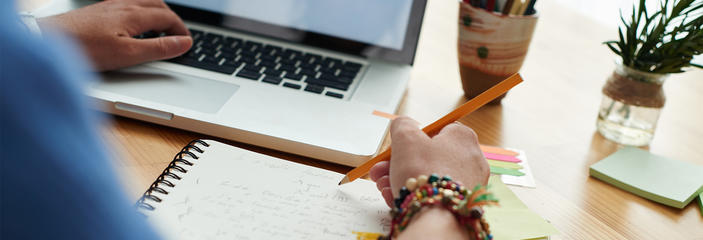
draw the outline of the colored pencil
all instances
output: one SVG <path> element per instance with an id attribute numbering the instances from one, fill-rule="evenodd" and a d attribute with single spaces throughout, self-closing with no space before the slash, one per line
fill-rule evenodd
<path id="1" fill-rule="evenodd" d="M 524 15 L 532 15 L 536 12 L 534 7 L 537 0 L 531 0 L 527 8 L 523 14 Z"/>
<path id="2" fill-rule="evenodd" d="M 520 0 L 507 0 L 507 1 L 504 6 L 502 10 L 502 14 L 505 15 L 506 15 L 510 14 L 511 8 L 512 10 L 512 6 L 514 2 L 514 1 L 518 1 Z"/>
<path id="3" fill-rule="evenodd" d="M 433 136 L 440 131 L 443 127 L 456 121 L 462 117 L 472 112 L 496 98 L 523 81 L 518 72 L 472 99 L 462 105 L 453 111 L 424 128 L 423 131 L 429 136 Z M 360 177 L 367 174 L 372 167 L 378 162 L 390 160 L 391 152 L 391 148 L 388 148 L 380 154 L 348 172 L 345 176 L 338 184 L 341 185 L 355 180 Z"/>
<path id="4" fill-rule="evenodd" d="M 513 3 L 513 4 L 509 13 L 511 15 L 520 15 L 522 14 L 518 13 L 521 8 L 524 4 L 525 3 L 521 0 L 514 0 Z"/>
<path id="5" fill-rule="evenodd" d="M 490 12 L 494 11 L 496 0 L 487 0 L 486 7 L 485 9 Z"/>
<path id="6" fill-rule="evenodd" d="M 515 14 L 517 15 L 526 15 L 523 13 L 525 13 L 529 5 L 532 1 L 530 0 L 526 0 L 521 6 L 518 10 L 519 11 Z"/>

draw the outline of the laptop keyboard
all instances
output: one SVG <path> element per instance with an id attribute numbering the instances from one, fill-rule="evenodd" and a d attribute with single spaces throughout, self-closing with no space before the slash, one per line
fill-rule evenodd
<path id="1" fill-rule="evenodd" d="M 343 60 L 335 58 L 264 43 L 190 29 L 194 42 L 193 46 L 186 54 L 166 61 L 230 75 L 235 75 L 242 78 L 304 91 L 336 98 L 343 98 L 362 68 L 362 64 L 356 62 Z"/>

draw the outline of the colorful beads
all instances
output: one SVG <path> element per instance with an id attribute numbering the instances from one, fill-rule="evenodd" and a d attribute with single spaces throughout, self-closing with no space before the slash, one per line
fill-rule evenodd
<path id="1" fill-rule="evenodd" d="M 438 181 L 439 180 L 439 176 L 436 174 L 431 174 L 429 178 L 428 179 L 429 183 L 433 183 Z"/>
<path id="2" fill-rule="evenodd" d="M 400 208 L 401 204 L 402 204 L 403 200 L 402 198 L 396 198 L 394 201 L 394 203 L 396 207 L 396 208 Z"/>
<path id="3" fill-rule="evenodd" d="M 441 180 L 444 181 L 448 181 L 446 182 L 451 181 L 452 181 L 452 178 L 450 176 L 446 175 L 444 176 L 443 176 Z"/>
<path id="4" fill-rule="evenodd" d="M 433 174 L 428 177 L 424 175 L 420 175 L 417 179 L 411 178 L 406 181 L 406 186 L 402 187 L 399 193 L 399 198 L 394 199 L 394 207 L 391 211 L 392 216 L 390 237 L 394 237 L 400 232 L 404 230 L 413 216 L 420 211 L 423 206 L 439 205 L 453 213 L 457 219 L 459 223 L 466 227 L 470 233 L 475 234 L 475 239 L 491 240 L 492 236 L 490 232 L 488 224 L 483 217 L 483 210 L 480 206 L 493 203 L 496 204 L 497 200 L 483 189 L 485 187 L 477 186 L 473 191 L 469 191 L 458 183 L 453 181 L 448 175 L 441 178 L 436 174 Z M 468 199 L 476 199 L 470 203 Z M 475 197 L 474 193 L 479 193 Z"/>
<path id="5" fill-rule="evenodd" d="M 454 191 L 453 191 L 449 189 L 445 189 L 443 192 L 443 196 L 446 198 L 452 198 L 454 195 Z"/>
<path id="6" fill-rule="evenodd" d="M 409 178 L 406 182 L 405 187 L 410 191 L 414 191 L 416 189 L 417 185 L 417 180 L 414 178 Z"/>
<path id="7" fill-rule="evenodd" d="M 480 219 L 483 215 L 483 211 L 480 207 L 476 206 L 477 207 L 472 207 L 470 211 L 470 216 L 475 219 Z"/>
<path id="8" fill-rule="evenodd" d="M 417 186 L 422 186 L 426 184 L 427 184 L 428 180 L 428 177 L 425 175 L 420 175 L 419 177 L 418 175 L 417 182 Z"/>
<path id="9" fill-rule="evenodd" d="M 399 194 L 400 192 L 400 198 L 405 199 L 407 195 L 411 194 L 410 193 L 410 189 L 409 191 L 408 188 L 404 187 L 401 187 Z"/>

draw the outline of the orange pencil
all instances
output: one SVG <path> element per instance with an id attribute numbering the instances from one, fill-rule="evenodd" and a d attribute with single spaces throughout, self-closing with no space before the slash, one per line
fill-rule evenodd
<path id="1" fill-rule="evenodd" d="M 430 136 L 432 136 L 439 132 L 443 127 L 456 121 L 462 117 L 472 112 L 506 92 L 523 81 L 519 73 L 513 75 L 465 103 L 453 111 L 424 128 L 423 131 Z M 372 166 L 381 161 L 389 161 L 392 149 L 388 148 L 385 151 L 357 167 L 348 172 L 344 178 L 338 183 L 341 185 L 353 181 L 362 176 L 368 173 Z"/>

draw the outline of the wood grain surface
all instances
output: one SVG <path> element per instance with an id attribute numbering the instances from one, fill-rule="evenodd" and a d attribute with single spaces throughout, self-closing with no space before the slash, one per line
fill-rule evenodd
<path id="1" fill-rule="evenodd" d="M 703 239 L 703 219 L 697 205 L 693 203 L 683 209 L 675 209 L 643 199 L 588 176 L 588 167 L 618 149 L 618 145 L 605 139 L 596 132 L 595 123 L 601 98 L 601 87 L 614 69 L 615 56 L 600 42 L 616 38 L 617 31 L 612 27 L 603 26 L 553 1 L 539 1 L 540 17 L 533 40 L 521 72 L 525 82 L 509 92 L 501 105 L 487 106 L 460 120 L 476 131 L 482 144 L 519 148 L 525 151 L 537 182 L 536 189 L 510 187 L 529 207 L 556 226 L 562 232 L 552 239 Z M 461 87 L 457 61 L 457 1 L 443 0 L 429 0 L 411 80 L 398 114 L 411 116 L 424 124 L 432 122 L 465 101 Z M 111 117 L 102 125 L 101 132 L 131 198 L 136 199 L 167 165 L 177 151 L 192 139 L 210 137 L 199 134 L 119 117 Z M 703 71 L 696 70 L 681 74 L 672 75 L 665 85 L 667 101 L 652 143 L 647 149 L 659 155 L 703 165 L 703 95 Z M 351 168 L 271 150 L 219 139 L 225 143 L 282 158 L 344 173 Z"/>

